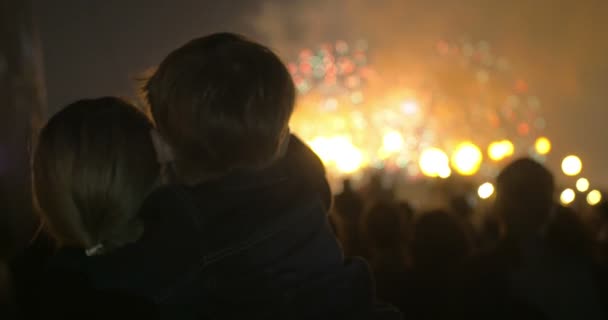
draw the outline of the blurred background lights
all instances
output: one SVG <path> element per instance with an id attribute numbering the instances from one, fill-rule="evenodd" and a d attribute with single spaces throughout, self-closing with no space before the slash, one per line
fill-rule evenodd
<path id="1" fill-rule="evenodd" d="M 472 143 L 468 142 L 464 142 L 459 145 L 456 150 L 452 156 L 452 167 L 460 174 L 465 176 L 469 176 L 473 175 L 478 172 L 483 158 L 482 152 L 477 146 Z"/>
<path id="2" fill-rule="evenodd" d="M 402 136 L 399 132 L 393 131 L 389 131 L 391 132 L 386 133 L 383 138 L 383 147 L 385 151 L 390 152 L 399 152 L 402 148 L 404 144 L 404 140 Z"/>
<path id="3" fill-rule="evenodd" d="M 500 141 L 496 141 L 491 143 L 488 148 L 488 155 L 491 160 L 495 161 L 499 161 L 509 157 L 513 155 L 514 151 L 514 146 L 512 142 L 508 140 L 504 140 Z"/>
<path id="4" fill-rule="evenodd" d="M 587 203 L 592 206 L 598 205 L 601 201 L 602 199 L 602 195 L 600 191 L 596 190 L 593 190 L 589 192 L 587 196 Z"/>
<path id="5" fill-rule="evenodd" d="M 328 138 L 324 137 L 318 137 L 310 142 L 310 146 L 317 155 L 321 158 L 325 165 L 333 167 L 343 174 L 350 174 L 355 172 L 365 165 L 362 152 L 351 143 L 350 139 L 344 136 L 337 136 Z"/>
<path id="6" fill-rule="evenodd" d="M 495 190 L 493 184 L 489 182 L 487 182 L 478 187 L 478 196 L 482 199 L 487 199 L 489 198 L 493 195 Z"/>
<path id="7" fill-rule="evenodd" d="M 546 155 L 550 152 L 552 147 L 551 143 L 549 139 L 545 137 L 541 137 L 536 140 L 535 144 L 535 148 L 536 152 L 540 155 Z"/>
<path id="8" fill-rule="evenodd" d="M 576 195 L 574 190 L 569 188 L 568 188 L 564 190 L 563 190 L 560 196 L 560 202 L 564 205 L 568 205 L 572 203 L 575 199 Z"/>
<path id="9" fill-rule="evenodd" d="M 425 170 L 425 174 L 434 177 L 448 177 L 454 174 L 466 176 L 479 175 L 481 179 L 491 180 L 500 163 L 513 157 L 516 151 L 530 151 L 531 155 L 542 160 L 551 147 L 543 132 L 544 120 L 540 100 L 531 92 L 528 81 L 516 76 L 505 57 L 497 54 L 487 41 L 473 41 L 464 37 L 451 39 L 438 39 L 427 47 L 429 59 L 418 62 L 425 67 L 407 72 L 392 63 L 377 63 L 373 58 L 379 48 L 369 47 L 366 41 L 325 41 L 295 53 L 288 63 L 288 69 L 298 89 L 298 104 L 290 123 L 290 129 L 308 143 L 321 136 L 327 139 L 338 136 L 347 138 L 350 143 L 329 141 L 345 148 L 355 157 L 337 156 L 335 148 L 328 147 L 319 152 L 326 165 L 329 178 L 336 180 L 356 166 L 362 175 L 367 164 L 392 174 L 403 169 L 405 179 L 416 179 L 421 175 L 419 162 L 423 151 L 437 145 L 448 153 L 448 165 Z M 483 85 L 483 94 L 476 89 L 479 85 Z"/>
<path id="10" fill-rule="evenodd" d="M 419 166 L 422 174 L 428 177 L 439 177 L 441 173 L 445 176 L 449 169 L 449 159 L 446 153 L 440 149 L 436 148 L 429 148 L 431 149 L 426 149 L 421 153 L 419 161 Z"/>
<path id="11" fill-rule="evenodd" d="M 563 173 L 568 176 L 575 176 L 579 174 L 582 170 L 582 163 L 579 157 L 578 157 L 574 155 L 569 155 L 563 159 L 561 166 Z"/>
<path id="12" fill-rule="evenodd" d="M 402 112 L 406 114 L 407 115 L 411 115 L 416 113 L 419 107 L 417 103 L 413 101 L 406 101 L 401 104 L 401 106 Z"/>
<path id="13" fill-rule="evenodd" d="M 451 168 L 448 166 L 441 166 L 438 172 L 438 176 L 443 179 L 446 179 L 450 177 L 452 172 Z"/>
<path id="14" fill-rule="evenodd" d="M 576 185 L 576 189 L 580 192 L 587 192 L 590 186 L 589 180 L 585 178 L 581 178 L 577 180 Z"/>

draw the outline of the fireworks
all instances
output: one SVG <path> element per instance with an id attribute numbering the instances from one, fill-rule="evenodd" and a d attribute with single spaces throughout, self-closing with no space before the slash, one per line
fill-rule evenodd
<path id="1" fill-rule="evenodd" d="M 288 68 L 294 80 L 297 89 L 300 94 L 316 93 L 335 100 L 335 97 L 348 96 L 354 105 L 362 102 L 363 98 L 360 90 L 371 77 L 372 72 L 368 66 L 367 45 L 365 41 L 359 41 L 353 46 L 344 41 L 339 41 L 334 44 L 324 44 L 315 50 L 305 49 L 299 53 L 297 61 L 288 64 Z M 337 103 L 331 103 L 332 107 L 327 109 L 332 110 L 336 109 Z"/>
<path id="2" fill-rule="evenodd" d="M 461 175 L 474 175 L 481 169 L 486 174 L 491 173 L 483 161 L 483 151 L 487 146 L 488 156 L 492 161 L 500 161 L 518 153 L 532 152 L 536 157 L 542 157 L 550 151 L 550 141 L 544 137 L 536 141 L 546 124 L 541 115 L 540 99 L 530 93 L 530 86 L 525 80 L 515 77 L 507 59 L 493 54 L 488 43 L 482 42 L 476 44 L 466 41 L 439 41 L 419 63 L 425 67 L 421 70 L 402 72 L 394 70 L 376 70 L 365 41 L 350 42 L 338 41 L 330 44 L 324 44 L 315 49 L 302 50 L 295 61 L 288 65 L 299 93 L 298 105 L 291 123 L 292 130 L 301 136 L 322 158 L 331 174 L 351 174 L 369 166 L 405 172 L 411 176 L 421 173 L 428 176 L 449 177 L 453 169 Z"/>

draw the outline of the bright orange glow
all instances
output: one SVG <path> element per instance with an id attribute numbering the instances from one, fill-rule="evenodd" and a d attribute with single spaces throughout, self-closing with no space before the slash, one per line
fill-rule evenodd
<path id="1" fill-rule="evenodd" d="M 579 174 L 582 170 L 582 162 L 579 157 L 578 157 L 574 155 L 569 155 L 571 156 L 568 156 L 563 159 L 561 167 L 564 174 L 568 176 L 575 176 Z"/>
<path id="2" fill-rule="evenodd" d="M 478 196 L 482 199 L 487 199 L 491 197 L 494 193 L 495 189 L 492 183 L 488 182 L 487 182 L 483 184 L 478 188 Z"/>
<path id="3" fill-rule="evenodd" d="M 495 161 L 499 161 L 509 157 L 513 155 L 514 151 L 514 146 L 512 142 L 508 140 L 503 140 L 497 141 L 491 143 L 488 148 L 488 155 L 491 160 Z"/>
<path id="4" fill-rule="evenodd" d="M 482 161 L 483 157 L 481 150 L 474 144 L 470 142 L 464 142 L 459 145 L 453 155 L 451 160 L 452 166 L 458 173 L 462 175 L 467 176 L 473 175 L 478 172 Z"/>
<path id="5" fill-rule="evenodd" d="M 563 205 L 568 205 L 572 203 L 575 200 L 576 196 L 575 191 L 572 189 L 568 188 L 564 190 L 563 191 L 560 196 L 560 200 Z"/>
<path id="6" fill-rule="evenodd" d="M 430 177 L 448 176 L 452 173 L 449 167 L 449 159 L 445 152 L 437 148 L 431 148 L 423 151 L 420 157 L 419 162 L 419 166 L 423 175 Z M 447 172 L 451 172 L 448 175 Z"/>
<path id="7" fill-rule="evenodd" d="M 351 143 L 350 139 L 344 136 L 337 136 L 333 137 L 318 137 L 309 143 L 310 146 L 313 150 L 322 160 L 327 166 L 334 167 L 339 172 L 345 174 L 350 174 L 356 172 L 365 165 L 364 158 L 362 152 Z"/>
<path id="8" fill-rule="evenodd" d="M 599 204 L 602 200 L 602 195 L 600 191 L 596 190 L 593 190 L 589 192 L 587 196 L 587 201 L 589 205 L 594 206 Z"/>
<path id="9" fill-rule="evenodd" d="M 399 152 L 403 146 L 404 145 L 404 141 L 402 136 L 399 132 L 393 131 L 389 131 L 391 132 L 386 133 L 383 138 L 383 146 L 384 150 L 390 153 Z"/>
<path id="10" fill-rule="evenodd" d="M 576 185 L 576 189 L 580 192 L 585 192 L 589 190 L 590 184 L 589 180 L 585 178 L 581 178 L 577 180 Z"/>
<path id="11" fill-rule="evenodd" d="M 551 143 L 549 139 L 545 137 L 541 137 L 536 140 L 535 145 L 535 149 L 538 154 L 542 155 L 546 155 L 551 152 L 552 147 Z"/>

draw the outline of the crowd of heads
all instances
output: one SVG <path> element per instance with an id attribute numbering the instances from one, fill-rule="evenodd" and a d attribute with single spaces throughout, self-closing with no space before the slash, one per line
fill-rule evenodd
<path id="1" fill-rule="evenodd" d="M 402 308 L 405 315 L 409 312 L 416 318 L 432 319 L 452 315 L 466 315 L 469 319 L 491 316 L 501 318 L 500 311 L 474 313 L 469 309 L 484 308 L 466 301 L 474 298 L 472 292 L 484 286 L 485 299 L 495 298 L 493 303 L 514 299 L 512 318 L 552 319 L 546 312 L 547 305 L 536 305 L 517 294 L 510 295 L 509 280 L 530 265 L 536 265 L 531 277 L 541 278 L 561 268 L 560 264 L 590 264 L 589 276 L 597 280 L 593 292 L 602 292 L 599 299 L 605 299 L 605 276 L 608 253 L 605 234 L 608 222 L 605 202 L 596 208 L 589 217 L 573 208 L 560 205 L 555 196 L 555 184 L 553 175 L 543 164 L 528 158 L 520 158 L 506 165 L 496 178 L 496 191 L 489 204 L 475 208 L 462 196 L 456 196 L 443 208 L 417 211 L 404 200 L 397 200 L 395 196 L 375 197 L 372 189 L 380 186 L 373 178 L 359 190 L 354 190 L 349 180 L 345 182 L 343 192 L 336 196 L 331 218 L 346 253 L 365 256 L 376 276 L 379 296 Z M 432 308 L 439 308 L 447 313 L 437 313 Z M 552 300 L 548 305 L 557 305 L 560 301 Z M 528 290 L 534 291 L 533 279 Z M 469 310 L 463 311 L 462 305 L 468 305 Z M 482 276 L 493 273 L 489 280 Z M 457 296 L 471 294 L 464 299 Z M 579 288 L 566 288 L 574 292 Z"/>

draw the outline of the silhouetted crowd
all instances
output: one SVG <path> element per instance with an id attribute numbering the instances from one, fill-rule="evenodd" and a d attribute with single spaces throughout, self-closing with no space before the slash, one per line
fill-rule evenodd
<path id="1" fill-rule="evenodd" d="M 344 181 L 343 191 L 335 197 L 331 220 L 346 254 L 365 257 L 373 271 L 378 298 L 399 307 L 405 319 L 443 319 L 447 318 L 468 319 L 606 319 L 608 303 L 607 251 L 608 206 L 605 202 L 590 209 L 586 216 L 554 201 L 555 187 L 552 174 L 544 167 L 533 160 L 523 158 L 508 164 L 496 179 L 496 193 L 490 201 L 490 206 L 477 213 L 482 219 L 472 219 L 476 208 L 463 197 L 455 197 L 445 208 L 416 212 L 411 205 L 398 199 L 390 190 L 382 189 L 376 176 L 359 190 L 355 190 L 349 180 Z"/>
<path id="2" fill-rule="evenodd" d="M 476 209 L 464 197 L 453 198 L 448 207 L 422 212 L 398 198 L 374 176 L 363 188 L 356 188 L 346 179 L 342 192 L 333 198 L 322 162 L 313 151 L 288 129 L 296 94 L 288 69 L 269 48 L 238 35 L 223 33 L 197 38 L 170 53 L 143 84 L 144 111 L 127 101 L 112 97 L 79 100 L 60 109 L 42 128 L 31 158 L 33 205 L 39 215 L 39 227 L 30 244 L 0 265 L 0 315 L 5 319 L 482 319 L 607 319 L 608 279 L 606 271 L 608 240 L 608 206 L 604 202 L 588 217 L 554 202 L 555 178 L 544 166 L 530 159 L 519 159 L 507 165 L 497 177 L 492 205 L 484 209 L 482 223 L 472 221 Z"/>

